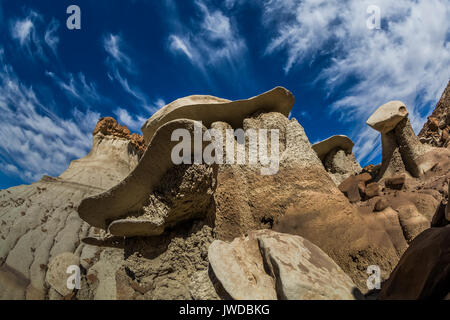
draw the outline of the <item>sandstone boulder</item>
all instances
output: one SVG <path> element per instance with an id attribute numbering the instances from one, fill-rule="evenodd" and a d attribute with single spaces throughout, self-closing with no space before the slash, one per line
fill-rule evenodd
<path id="1" fill-rule="evenodd" d="M 381 190 L 379 184 L 375 182 L 371 183 L 366 186 L 365 187 L 364 191 L 365 197 L 365 199 L 370 199 L 381 195 Z"/>
<path id="2" fill-rule="evenodd" d="M 380 198 L 375 204 L 374 210 L 377 211 L 382 211 L 389 207 L 389 202 L 385 199 L 387 198 Z"/>
<path id="3" fill-rule="evenodd" d="M 77 256 L 72 253 L 67 252 L 58 255 L 51 260 L 48 266 L 48 270 L 46 276 L 46 280 L 50 285 L 54 289 L 62 296 L 66 296 L 72 293 L 73 289 L 69 289 L 67 285 L 67 280 L 71 274 L 67 272 L 68 268 L 72 266 L 78 267 L 80 263 L 79 256 Z"/>
<path id="4" fill-rule="evenodd" d="M 277 294 L 275 288 L 275 279 L 265 272 L 263 259 L 259 251 L 258 240 L 252 231 L 248 237 L 235 239 L 231 244 L 218 240 L 214 241 L 210 246 L 208 250 L 208 258 L 215 276 L 229 296 L 236 300 L 277 300 Z"/>
<path id="5" fill-rule="evenodd" d="M 392 189 L 399 190 L 403 189 L 404 186 L 406 181 L 406 176 L 403 174 L 401 175 L 394 176 L 385 180 L 385 186 L 388 188 Z"/>
<path id="6" fill-rule="evenodd" d="M 414 239 L 387 281 L 383 285 L 379 298 L 383 300 L 390 300 L 443 299 L 449 293 L 450 273 L 450 226 L 440 228 L 433 228 L 426 230 Z"/>
<path id="7" fill-rule="evenodd" d="M 208 256 L 214 273 L 228 294 L 235 299 L 273 299 L 302 300 L 320 300 L 324 299 L 347 300 L 355 299 L 358 291 L 349 277 L 342 271 L 338 265 L 319 248 L 307 240 L 297 236 L 282 234 L 267 230 L 250 232 L 246 237 L 237 238 L 230 244 L 220 241 L 215 241 L 210 247 Z"/>
<path id="8" fill-rule="evenodd" d="M 417 208 L 412 204 L 404 204 L 395 209 L 398 213 L 400 224 L 404 233 L 406 241 L 409 243 L 418 235 L 430 227 L 430 221 L 418 212 Z"/>
<path id="9" fill-rule="evenodd" d="M 348 198 L 351 203 L 355 203 L 361 200 L 360 191 L 360 189 L 364 189 L 364 185 L 359 185 L 362 183 L 354 176 L 350 176 L 350 177 L 343 181 L 339 186 L 339 190 Z"/>
<path id="10" fill-rule="evenodd" d="M 399 122 L 403 119 L 409 115 L 408 111 L 405 104 L 400 101 L 391 101 L 379 107 L 371 116 L 367 121 L 367 124 L 373 128 L 381 133 L 386 133 L 394 129 Z"/>
<path id="11" fill-rule="evenodd" d="M 346 200 L 334 195 L 330 195 L 326 197 L 319 197 L 312 193 L 308 201 L 300 201 L 289 208 L 284 216 L 278 219 L 273 228 L 275 231 L 302 236 L 309 240 L 326 252 L 352 279 L 359 289 L 365 294 L 368 290 L 366 285 L 367 275 L 366 270 L 369 265 L 379 265 L 382 271 L 381 278 L 386 279 L 394 268 L 407 246 L 399 221 L 397 212 L 389 208 L 375 214 L 370 209 L 370 212 L 360 212 L 354 208 L 349 207 Z"/>
<path id="12" fill-rule="evenodd" d="M 80 217 L 91 225 L 100 228 L 106 229 L 111 221 L 116 220 L 127 214 L 137 211 L 142 208 L 147 200 L 147 197 L 159 183 L 168 170 L 174 166 L 170 156 L 174 146 L 179 142 L 171 141 L 171 136 L 174 131 L 178 129 L 185 129 L 192 133 L 197 127 L 203 135 L 205 129 L 202 125 L 195 121 L 184 119 L 180 119 L 165 123 L 162 127 L 158 129 L 146 151 L 136 167 L 127 178 L 113 188 L 106 192 L 83 200 L 80 204 L 78 210 Z M 136 219 L 132 221 L 118 221 L 113 227 L 112 232 L 117 231 L 117 235 L 123 236 L 128 235 L 134 235 L 126 231 L 129 230 L 136 230 L 136 235 L 154 235 L 161 234 L 164 229 L 158 226 L 158 224 L 152 221 Z M 143 230 L 148 230 L 147 233 Z"/>
<path id="13" fill-rule="evenodd" d="M 338 188 L 349 200 L 351 203 L 355 203 L 361 200 L 361 196 L 365 196 L 366 189 L 366 185 L 372 178 L 369 173 L 365 173 L 354 176 L 350 176 L 341 183 Z M 375 187 L 371 187 L 372 189 L 368 192 L 376 193 Z"/>

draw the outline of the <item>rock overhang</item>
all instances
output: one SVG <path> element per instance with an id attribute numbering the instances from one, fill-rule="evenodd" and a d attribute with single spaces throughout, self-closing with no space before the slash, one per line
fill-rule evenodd
<path id="1" fill-rule="evenodd" d="M 176 142 L 171 140 L 171 134 L 177 129 L 186 129 L 193 132 L 195 126 L 200 126 L 204 132 L 215 122 L 222 121 L 238 127 L 242 126 L 244 119 L 259 111 L 268 112 L 277 112 L 287 117 L 292 109 L 295 100 L 291 92 L 281 87 L 277 87 L 267 92 L 247 100 L 231 101 L 210 96 L 191 96 L 179 99 L 166 106 L 149 119 L 142 129 L 148 141 L 148 147 L 137 166 L 126 179 L 116 186 L 106 192 L 83 200 L 78 209 L 80 217 L 91 225 L 99 228 L 106 229 L 112 228 L 122 235 L 124 228 L 131 226 L 141 234 L 141 229 L 150 223 L 146 221 L 129 221 L 122 219 L 131 213 L 139 211 L 149 195 L 158 184 L 160 180 L 167 171 L 174 166 L 171 160 L 171 152 Z M 160 233 L 162 229 L 152 225 L 155 233 Z"/>
<path id="2" fill-rule="evenodd" d="M 348 137 L 344 135 L 336 135 L 319 142 L 312 145 L 313 150 L 317 153 L 318 157 L 323 161 L 327 154 L 333 150 L 337 148 L 344 150 L 347 153 L 352 153 L 354 145 L 353 141 Z"/>
<path id="3" fill-rule="evenodd" d="M 369 118 L 366 123 L 375 130 L 376 130 L 382 133 L 386 133 L 392 131 L 400 121 L 407 117 L 409 113 L 404 103 L 398 100 L 394 100 L 380 106 Z"/>
<path id="4" fill-rule="evenodd" d="M 169 121 L 182 118 L 200 121 L 208 128 L 213 122 L 220 121 L 227 122 L 234 128 L 242 128 L 242 123 L 245 118 L 258 111 L 262 110 L 266 112 L 279 112 L 287 117 L 294 105 L 295 99 L 292 93 L 288 90 L 282 87 L 276 87 L 276 88 L 254 97 L 248 99 L 232 101 L 211 96 L 206 96 L 196 95 L 178 99 L 162 108 L 146 121 L 142 129 L 146 145 L 150 142 L 157 129 Z"/>

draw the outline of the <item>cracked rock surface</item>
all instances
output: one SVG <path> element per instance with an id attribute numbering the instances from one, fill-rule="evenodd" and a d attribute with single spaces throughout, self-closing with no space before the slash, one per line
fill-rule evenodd
<path id="1" fill-rule="evenodd" d="M 90 226 L 78 217 L 77 206 L 83 198 L 106 190 L 123 179 L 138 162 L 141 152 L 128 138 L 110 134 L 103 134 L 103 126 L 119 126 L 114 122 L 106 122 L 102 118 L 97 127 L 97 132 L 94 137 L 92 150 L 86 157 L 72 162 L 67 170 L 60 176 L 56 178 L 44 176 L 40 181 L 28 186 L 20 186 L 0 191 L 0 284 L 0 299 L 29 299 L 62 298 L 68 293 L 62 289 L 66 284 L 52 283 L 53 277 L 46 277 L 52 260 L 61 255 L 73 255 L 94 261 L 98 248 L 91 249 L 81 241 L 85 236 L 100 234 L 100 230 Z M 82 262 L 87 267 L 90 263 Z M 87 255 L 88 250 L 94 251 Z"/>

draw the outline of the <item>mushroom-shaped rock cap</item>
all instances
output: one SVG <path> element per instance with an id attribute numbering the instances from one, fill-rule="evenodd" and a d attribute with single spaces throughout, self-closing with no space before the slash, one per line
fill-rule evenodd
<path id="1" fill-rule="evenodd" d="M 244 100 L 232 101 L 211 96 L 207 96 L 197 95 L 181 98 L 165 106 L 154 114 L 151 118 L 147 120 L 142 129 L 145 142 L 147 145 L 158 128 L 170 121 L 182 118 L 201 121 L 208 129 L 213 122 L 220 121 L 227 122 L 234 128 L 241 128 L 244 119 L 259 110 L 263 110 L 267 112 L 278 112 L 288 116 L 293 106 L 295 99 L 291 92 L 284 88 L 280 87 L 275 88 L 255 97 Z"/>
<path id="2" fill-rule="evenodd" d="M 352 140 L 348 137 L 344 135 L 336 135 L 317 143 L 312 146 L 312 148 L 316 153 L 321 160 L 323 161 L 327 154 L 335 148 L 339 148 L 343 150 L 347 153 L 351 153 L 353 149 L 354 144 Z"/>
<path id="3" fill-rule="evenodd" d="M 157 130 L 148 147 L 137 166 L 123 181 L 111 189 L 103 193 L 86 198 L 81 202 L 78 208 L 78 212 L 80 217 L 92 226 L 100 228 L 106 229 L 111 222 L 120 218 L 127 213 L 134 212 L 140 209 L 155 186 L 159 184 L 161 179 L 166 172 L 174 166 L 171 157 L 172 148 L 179 142 L 175 141 L 171 141 L 171 136 L 174 131 L 178 129 L 184 129 L 194 133 L 194 130 L 201 130 L 202 134 L 206 131 L 206 128 L 196 121 L 189 119 L 178 119 L 166 123 Z M 119 223 L 118 228 L 123 226 Z M 196 150 L 192 150 L 193 155 Z"/>
<path id="4" fill-rule="evenodd" d="M 408 111 L 405 104 L 400 101 L 390 101 L 377 109 L 366 122 L 369 126 L 378 131 L 382 133 L 386 133 L 394 129 L 399 122 L 403 119 L 408 116 Z"/>

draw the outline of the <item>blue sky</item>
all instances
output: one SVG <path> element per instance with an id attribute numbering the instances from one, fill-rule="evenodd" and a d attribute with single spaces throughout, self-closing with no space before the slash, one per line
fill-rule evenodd
<path id="1" fill-rule="evenodd" d="M 380 161 L 380 139 L 378 133 L 366 126 L 365 121 L 378 106 L 390 100 L 397 99 L 406 102 L 416 133 L 434 107 L 449 79 L 450 73 L 450 5 L 448 0 L 347 1 L 329 0 L 223 0 L 178 0 L 126 0 L 64 1 L 0 0 L 0 188 L 37 181 L 45 174 L 56 176 L 62 173 L 72 160 L 86 155 L 91 145 L 91 133 L 99 117 L 112 116 L 139 134 L 142 123 L 163 105 L 183 96 L 194 94 L 208 94 L 230 99 L 248 98 L 280 85 L 295 93 L 296 101 L 292 114 L 304 127 L 311 142 L 316 142 L 335 134 L 347 134 L 355 143 L 355 153 L 363 165 Z M 68 30 L 66 8 L 74 3 L 81 8 L 81 30 Z M 367 9 L 371 4 L 381 8 L 381 29 L 367 29 Z"/>

